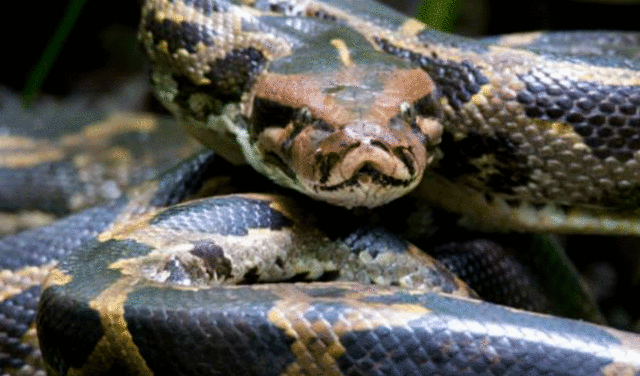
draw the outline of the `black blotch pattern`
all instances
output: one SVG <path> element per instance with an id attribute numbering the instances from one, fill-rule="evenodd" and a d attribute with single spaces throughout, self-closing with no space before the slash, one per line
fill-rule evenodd
<path id="1" fill-rule="evenodd" d="M 234 96 L 238 96 L 248 89 L 253 83 L 257 74 L 261 72 L 267 61 L 262 52 L 254 48 L 249 47 L 244 49 L 235 49 L 226 54 L 223 59 L 219 59 L 209 66 L 209 70 L 205 75 L 212 83 L 220 94 Z"/>
<path id="2" fill-rule="evenodd" d="M 329 21 L 333 23 L 339 24 L 343 24 L 347 23 L 343 20 L 338 18 L 336 15 L 328 13 L 326 10 L 317 10 L 315 11 L 314 11 L 311 17 L 316 18 L 323 20 Z"/>
<path id="3" fill-rule="evenodd" d="M 87 302 L 79 302 L 74 299 L 69 299 L 60 287 L 52 287 L 43 291 L 37 318 L 38 338 L 44 359 L 58 374 L 66 374 L 70 367 L 78 368 L 84 365 L 96 345 L 103 335 L 103 331 L 98 312 L 92 309 Z"/>
<path id="4" fill-rule="evenodd" d="M 602 159 L 613 157 L 622 163 L 630 159 L 636 151 L 640 150 L 640 86 L 610 86 L 589 82 L 578 82 L 566 79 L 556 74 L 542 70 L 535 70 L 519 76 L 526 85 L 525 89 L 518 93 L 517 99 L 525 108 L 528 117 L 549 121 L 557 121 L 569 124 L 584 140 L 596 156 Z"/>
<path id="5" fill-rule="evenodd" d="M 376 147 L 388 153 L 389 152 L 389 148 L 381 141 L 377 140 L 372 140 L 370 144 L 372 145 L 370 146 Z"/>
<path id="6" fill-rule="evenodd" d="M 258 268 L 259 267 L 253 267 L 248 270 L 244 275 L 242 279 L 239 283 L 240 284 L 253 284 L 257 283 L 259 279 Z"/>
<path id="7" fill-rule="evenodd" d="M 178 94 L 174 100 L 182 108 L 190 110 L 191 106 L 189 102 L 193 94 L 205 94 L 211 98 L 211 104 L 197 112 L 193 111 L 189 114 L 199 120 L 206 121 L 210 114 L 220 114 L 225 103 L 241 101 L 241 95 L 250 88 L 258 74 L 263 70 L 266 60 L 260 51 L 253 48 L 235 49 L 226 54 L 224 58 L 218 59 L 209 65 L 209 69 L 205 75 L 210 80 L 210 84 L 197 84 L 184 75 L 176 73 L 172 76 L 178 85 Z"/>
<path id="8" fill-rule="evenodd" d="M 178 84 L 178 93 L 174 99 L 177 104 L 193 118 L 205 122 L 211 114 L 217 115 L 221 114 L 225 103 L 238 101 L 241 95 L 234 90 L 231 92 L 224 92 L 215 82 L 207 85 L 201 85 L 193 83 L 190 78 L 179 74 L 173 74 L 173 80 Z M 205 94 L 209 95 L 210 103 L 200 106 L 197 110 L 192 108 L 190 103 L 191 97 L 195 94 Z"/>
<path id="9" fill-rule="evenodd" d="M 306 10 L 302 10 L 294 4 L 286 1 L 278 1 L 274 2 L 264 2 L 262 5 L 259 1 L 255 6 L 259 9 L 265 9 L 269 11 L 269 12 L 278 13 L 285 16 L 292 17 L 298 17 L 305 16 L 304 11 Z"/>
<path id="10" fill-rule="evenodd" d="M 346 290 L 342 287 L 334 286 L 328 284 L 324 286 L 320 287 L 319 283 L 314 289 L 309 288 L 305 290 L 306 294 L 311 298 L 319 297 L 325 299 L 331 298 L 336 299 L 342 299 L 346 297 L 350 291 Z"/>
<path id="11" fill-rule="evenodd" d="M 228 299 L 225 305 L 219 303 L 221 297 L 201 291 L 196 291 L 194 301 L 210 303 L 197 308 L 177 307 L 166 308 L 159 304 L 142 307 L 126 305 L 124 316 L 133 340 L 153 374 L 158 376 L 181 375 L 189 376 L 204 375 L 281 375 L 296 359 L 289 348 L 295 340 L 266 319 L 270 307 L 260 301 L 256 302 L 241 295 L 235 295 L 234 304 L 229 304 Z M 226 295 L 237 294 L 237 290 L 231 290 Z"/>
<path id="12" fill-rule="evenodd" d="M 374 42 L 384 51 L 415 63 L 428 73 L 435 83 L 438 89 L 440 94 L 448 99 L 449 103 L 453 108 L 457 109 L 470 100 L 473 95 L 479 92 L 481 86 L 490 82 L 482 73 L 479 68 L 468 61 L 458 62 L 441 60 L 435 56 L 427 56 L 416 53 L 410 50 L 398 47 L 392 44 L 388 40 L 381 38 L 374 38 Z"/>
<path id="13" fill-rule="evenodd" d="M 225 277 L 231 277 L 231 272 L 232 268 L 231 261 L 225 256 L 224 251 L 221 247 L 212 242 L 206 242 L 204 241 L 196 243 L 190 253 L 202 259 L 206 270 L 210 276 Z"/>
<path id="14" fill-rule="evenodd" d="M 434 117 L 439 118 L 441 110 L 437 102 L 437 95 L 431 92 L 431 94 L 424 96 L 413 103 L 417 115 L 424 117 L 430 118 Z"/>
<path id="15" fill-rule="evenodd" d="M 444 132 L 440 146 L 445 156 L 433 170 L 453 181 L 466 176 L 482 177 L 484 180 L 483 185 L 495 192 L 514 194 L 513 188 L 527 184 L 530 178 L 531 170 L 527 163 L 526 156 L 517 152 L 518 145 L 505 134 L 498 132 L 493 135 L 484 134 L 470 131 L 464 139 L 456 140 L 450 133 Z M 492 164 L 490 168 L 481 169 L 469 161 L 479 160 L 485 156 Z"/>
<path id="16" fill-rule="evenodd" d="M 160 21 L 157 20 L 155 11 L 150 11 L 146 16 L 144 22 L 146 29 L 152 33 L 154 44 L 158 44 L 162 41 L 166 41 L 168 46 L 169 53 L 175 53 L 180 49 L 184 49 L 190 53 L 195 53 L 197 44 L 201 42 L 206 46 L 212 46 L 214 43 L 213 36 L 217 33 L 203 24 L 185 21 L 177 22 L 168 19 L 164 19 Z"/>

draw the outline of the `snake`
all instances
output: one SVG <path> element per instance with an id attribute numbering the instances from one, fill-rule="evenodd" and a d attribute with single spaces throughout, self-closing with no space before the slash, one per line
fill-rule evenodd
<path id="1" fill-rule="evenodd" d="M 157 97 L 197 140 L 212 150 L 198 152 L 152 180 L 139 183 L 102 203 L 39 228 L 0 239 L 0 366 L 2 374 L 97 375 L 123 374 L 140 375 L 429 375 L 640 375 L 640 336 L 601 325 L 520 310 L 479 300 L 477 294 L 442 264 L 390 228 L 399 223 L 423 217 L 409 215 L 419 201 L 458 215 L 458 224 L 480 230 L 639 235 L 638 188 L 640 181 L 640 34 L 613 32 L 538 32 L 475 40 L 439 32 L 372 1 L 310 0 L 144 0 L 138 37 L 151 62 L 150 79 Z M 44 171 L 5 154 L 0 177 L 20 189 L 9 177 L 28 176 L 29 181 Z M 232 175 L 231 189 L 245 192 L 210 196 L 212 177 Z M 242 165 L 247 164 L 278 186 L 256 177 Z"/>

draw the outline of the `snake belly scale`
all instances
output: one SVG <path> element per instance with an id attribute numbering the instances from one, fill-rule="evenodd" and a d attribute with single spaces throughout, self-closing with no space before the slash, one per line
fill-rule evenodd
<path id="1" fill-rule="evenodd" d="M 156 181 L 141 184 L 119 198 L 47 226 L 0 240 L 0 366 L 3 374 L 101 375 L 318 375 L 640 375 L 640 336 L 597 325 L 527 312 L 483 302 L 453 274 L 400 236 L 374 227 L 355 234 L 337 234 L 331 208 L 298 195 L 246 194 L 201 198 L 210 178 L 218 173 L 219 155 L 236 164 L 246 163 L 275 182 L 317 200 L 348 208 L 376 208 L 409 194 L 462 215 L 462 223 L 491 229 L 639 235 L 638 192 L 640 165 L 640 34 L 611 32 L 531 33 L 477 41 L 431 31 L 424 25 L 370 1 L 305 1 L 145 0 L 139 37 L 152 63 L 151 80 L 160 101 L 187 125 L 189 132 L 217 153 L 202 152 L 172 168 Z M 563 49 L 589 40 L 597 53 Z"/>

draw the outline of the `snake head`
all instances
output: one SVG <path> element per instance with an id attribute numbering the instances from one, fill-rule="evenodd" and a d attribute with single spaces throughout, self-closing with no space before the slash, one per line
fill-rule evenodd
<path id="1" fill-rule="evenodd" d="M 437 112 L 435 86 L 427 74 L 419 69 L 376 69 L 353 66 L 333 73 L 266 74 L 257 79 L 252 96 L 252 103 L 244 109 L 251 128 L 251 141 L 257 157 L 251 164 L 277 182 L 298 190 L 314 198 L 345 207 L 375 207 L 389 202 L 412 190 L 420 181 L 424 171 L 434 159 L 442 131 Z"/>

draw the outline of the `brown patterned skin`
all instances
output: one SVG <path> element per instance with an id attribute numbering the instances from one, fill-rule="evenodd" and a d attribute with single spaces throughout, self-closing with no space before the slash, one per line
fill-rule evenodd
<path id="1" fill-rule="evenodd" d="M 639 35 L 631 33 L 535 33 L 476 41 L 432 31 L 422 24 L 371 2 L 312 1 L 262 2 L 247 6 L 225 1 L 184 2 L 147 1 L 139 34 L 156 68 L 153 77 L 160 99 L 191 127 L 192 133 L 215 149 L 224 146 L 231 161 L 242 161 L 242 153 L 249 164 L 275 181 L 319 199 L 348 207 L 382 205 L 413 189 L 421 175 L 413 172 L 410 184 L 404 177 L 414 168 L 426 166 L 425 176 L 414 192 L 447 209 L 467 215 L 467 222 L 486 228 L 593 233 L 640 233 L 636 219 L 640 132 L 640 74 L 638 70 Z M 418 68 L 428 75 L 403 81 L 420 84 L 424 92 L 395 90 L 395 98 L 375 102 L 395 80 L 387 74 L 355 84 L 330 78 L 352 69 L 371 69 L 377 59 L 381 68 L 403 73 Z M 405 144 L 393 135 L 394 129 L 423 139 L 425 149 Z M 346 149 L 327 149 L 322 142 L 339 139 Z M 322 112 L 316 103 L 329 101 L 335 110 Z M 310 79 L 302 90 L 297 83 L 304 74 Z M 237 140 L 235 149 L 215 139 Z M 337 93 L 355 100 L 331 100 Z M 360 127 L 371 127 L 372 131 L 348 131 Z M 320 75 L 327 78 L 324 82 L 311 78 Z M 568 43 L 584 48 L 565 49 Z M 355 118 L 333 114 L 358 114 Z M 395 119 L 404 119 L 404 127 L 399 125 Z"/>

